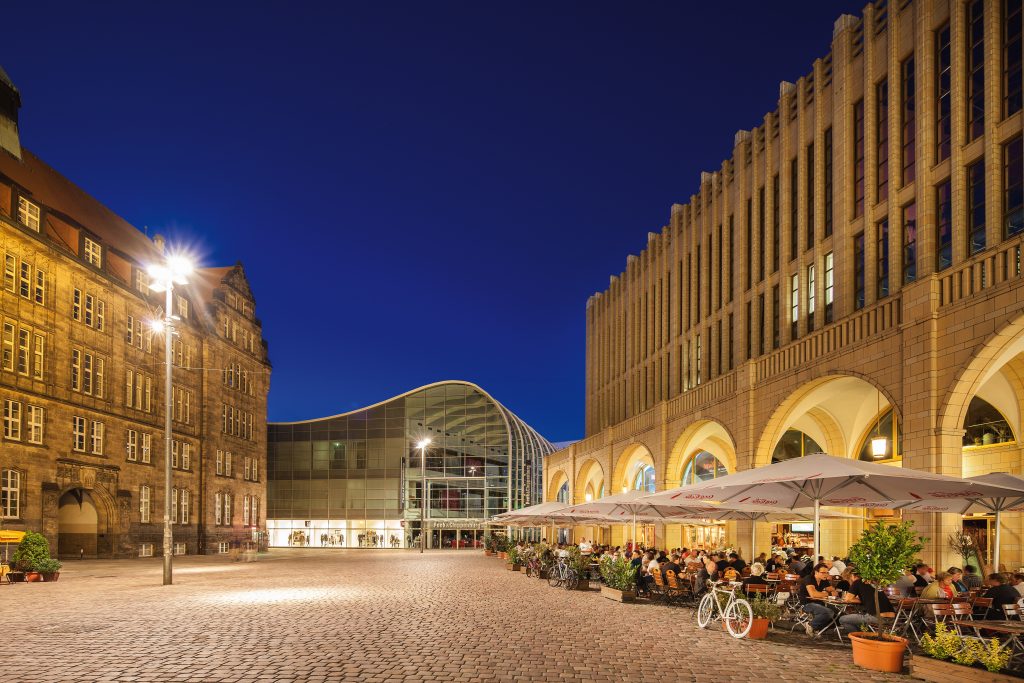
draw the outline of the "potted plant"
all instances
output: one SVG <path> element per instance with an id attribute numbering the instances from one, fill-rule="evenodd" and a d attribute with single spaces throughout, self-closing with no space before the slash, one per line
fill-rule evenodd
<path id="1" fill-rule="evenodd" d="M 768 600 L 762 597 L 758 597 L 750 601 L 751 608 L 753 613 L 753 620 L 752 625 L 747 637 L 751 639 L 766 639 L 769 627 L 773 622 L 781 618 L 782 613 L 782 609 L 776 602 Z"/>
<path id="2" fill-rule="evenodd" d="M 860 538 L 851 548 L 849 554 L 850 560 L 857 569 L 862 580 L 876 587 L 874 613 L 878 616 L 881 627 L 879 633 L 857 632 L 850 634 L 854 661 L 857 665 L 873 670 L 898 673 L 902 671 L 904 652 L 907 646 L 907 640 L 887 633 L 880 611 L 877 591 L 899 579 L 906 568 L 911 566 L 916 556 L 923 548 L 924 538 L 916 536 L 913 530 L 913 521 L 903 521 L 898 524 L 888 525 L 880 521 L 864 530 Z"/>
<path id="3" fill-rule="evenodd" d="M 42 581 L 42 576 L 39 567 L 40 563 L 50 558 L 48 543 L 43 535 L 36 532 L 29 531 L 25 534 L 12 558 L 15 565 L 21 570 L 25 572 L 25 580 L 29 582 Z"/>
<path id="4" fill-rule="evenodd" d="M 568 549 L 568 565 L 576 574 L 578 578 L 576 590 L 590 590 L 590 585 L 589 579 L 590 561 L 589 557 L 584 557 L 577 545 Z"/>
<path id="5" fill-rule="evenodd" d="M 492 556 L 494 553 L 494 537 L 490 535 L 486 535 L 484 539 L 484 556 Z"/>
<path id="6" fill-rule="evenodd" d="M 44 582 L 50 582 L 58 580 L 62 563 L 58 560 L 51 557 L 37 563 L 37 569 L 41 574 Z"/>
<path id="7" fill-rule="evenodd" d="M 965 638 L 952 631 L 942 621 L 935 625 L 935 635 L 925 634 L 921 640 L 921 648 L 927 656 L 915 655 L 911 656 L 911 673 L 914 677 L 935 683 L 944 683 L 950 680 L 970 680 L 982 683 L 1007 683 L 1021 679 L 997 673 L 1008 666 L 1012 653 L 1011 646 L 1002 646 L 996 637 L 986 641 L 975 638 Z M 978 665 L 983 666 L 986 672 L 977 669 Z"/>
<path id="8" fill-rule="evenodd" d="M 513 571 L 518 571 L 520 566 L 519 549 L 513 545 L 508 548 L 507 557 L 508 561 L 506 564 L 506 569 Z"/>
<path id="9" fill-rule="evenodd" d="M 635 600 L 635 594 L 636 570 L 627 559 L 606 557 L 601 560 L 599 567 L 604 584 L 601 589 L 602 596 L 621 602 L 631 602 Z"/>

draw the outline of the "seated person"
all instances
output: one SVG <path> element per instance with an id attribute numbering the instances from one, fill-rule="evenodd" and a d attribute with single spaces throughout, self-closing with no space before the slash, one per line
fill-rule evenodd
<path id="1" fill-rule="evenodd" d="M 812 574 L 802 579 L 799 584 L 799 598 L 802 606 L 800 610 L 812 616 L 811 622 L 803 624 L 807 635 L 813 636 L 824 628 L 832 621 L 834 614 L 830 608 L 820 602 L 815 602 L 815 599 L 822 600 L 833 594 L 835 589 L 831 587 L 828 577 L 828 566 L 823 563 L 814 566 Z"/>
<path id="2" fill-rule="evenodd" d="M 833 585 L 837 592 L 841 591 L 844 592 L 851 590 L 852 580 L 852 575 L 853 571 L 852 568 L 845 568 L 838 581 Z M 835 576 L 830 572 L 830 577 Z"/>
<path id="3" fill-rule="evenodd" d="M 767 581 L 762 577 L 765 572 L 763 565 L 755 561 L 750 568 L 750 576 L 743 579 L 742 584 L 744 592 L 747 592 L 747 587 L 752 584 L 761 585 L 769 585 Z"/>
<path id="4" fill-rule="evenodd" d="M 770 558 L 765 566 L 768 572 L 786 572 L 788 568 L 788 557 L 782 552 L 778 552 Z"/>
<path id="5" fill-rule="evenodd" d="M 667 562 L 663 563 L 659 563 L 659 569 L 662 571 L 663 579 L 667 584 L 667 572 L 671 571 L 675 573 L 678 577 L 682 571 L 679 565 L 680 555 L 677 553 L 673 553 Z"/>
<path id="6" fill-rule="evenodd" d="M 968 590 L 983 587 L 984 583 L 981 576 L 977 573 L 977 569 L 971 565 L 965 565 L 964 569 L 964 573 L 962 581 Z"/>
<path id="7" fill-rule="evenodd" d="M 729 554 L 728 566 L 736 570 L 736 572 L 741 573 L 743 569 L 747 566 L 745 562 L 741 559 L 739 557 L 737 553 L 734 552 Z"/>
<path id="8" fill-rule="evenodd" d="M 868 624 L 874 627 L 878 627 L 879 621 L 876 611 L 876 596 L 878 601 L 878 609 L 882 617 L 891 618 L 895 616 L 894 609 L 887 596 L 862 580 L 855 570 L 851 570 L 851 582 L 850 589 L 844 596 L 844 602 L 863 605 L 863 613 L 848 613 L 839 618 L 839 622 L 842 628 L 850 631 L 861 628 L 861 624 Z"/>
<path id="9" fill-rule="evenodd" d="M 720 553 L 713 556 L 714 561 L 715 559 L 716 567 L 718 572 L 724 572 L 729 564 L 724 554 Z"/>
<path id="10" fill-rule="evenodd" d="M 896 589 L 901 597 L 914 597 L 915 593 L 914 589 L 916 582 L 916 576 L 912 567 L 904 570 L 904 575 L 891 585 Z"/>
<path id="11" fill-rule="evenodd" d="M 961 569 L 957 567 L 950 567 L 947 571 L 950 575 L 952 579 L 952 585 L 957 594 L 964 594 L 968 592 L 966 585 L 963 582 L 963 573 Z"/>
<path id="12" fill-rule="evenodd" d="M 982 597 L 992 599 L 992 603 L 987 613 L 983 618 L 993 620 L 1001 620 L 1005 618 L 1002 608 L 1003 605 L 1015 605 L 1021 596 L 1014 587 L 1008 583 L 1006 575 L 998 573 L 993 573 L 988 576 L 988 589 Z"/>
<path id="13" fill-rule="evenodd" d="M 950 599 L 954 597 L 956 593 L 955 589 L 952 584 L 952 575 L 946 572 L 940 572 L 935 578 L 937 579 L 929 584 L 922 592 L 920 596 L 923 599 Z"/>
<path id="14" fill-rule="evenodd" d="M 763 567 L 767 562 L 767 556 L 765 552 L 761 552 L 755 559 L 754 561 L 760 563 Z"/>
<path id="15" fill-rule="evenodd" d="M 832 558 L 831 566 L 829 572 L 831 576 L 842 576 L 847 568 L 846 564 L 837 555 Z"/>
<path id="16" fill-rule="evenodd" d="M 1015 588 L 1022 597 L 1024 597 L 1024 574 L 1020 573 L 1013 573 L 1012 578 L 1011 585 Z"/>

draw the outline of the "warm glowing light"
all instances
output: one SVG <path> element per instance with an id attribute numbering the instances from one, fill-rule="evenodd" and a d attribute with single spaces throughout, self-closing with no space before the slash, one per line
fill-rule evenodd
<path id="1" fill-rule="evenodd" d="M 628 488 L 627 486 L 623 486 L 622 489 L 622 493 L 626 493 L 628 492 Z"/>
<path id="2" fill-rule="evenodd" d="M 183 255 L 173 255 L 168 257 L 166 263 L 160 264 L 152 264 L 146 269 L 150 279 L 149 289 L 156 292 L 166 291 L 168 283 L 177 284 L 187 284 L 187 277 L 194 272 L 194 266 L 191 259 Z"/>
<path id="3" fill-rule="evenodd" d="M 887 438 L 883 436 L 876 436 L 871 439 L 871 448 L 873 457 L 878 458 L 884 457 L 887 453 Z"/>
<path id="4" fill-rule="evenodd" d="M 588 493 L 585 494 L 585 501 L 589 503 L 590 502 L 591 502 L 593 498 L 592 494 L 588 492 Z"/>
<path id="5" fill-rule="evenodd" d="M 153 320 L 149 322 L 149 324 L 151 329 L 154 333 L 159 334 L 163 332 L 165 328 L 165 323 L 161 320 Z"/>
<path id="6" fill-rule="evenodd" d="M 417 443 L 416 447 L 420 449 L 424 449 L 431 444 L 431 439 L 425 438 Z"/>
<path id="7" fill-rule="evenodd" d="M 181 255 L 173 255 L 167 258 L 167 268 L 170 274 L 174 279 L 176 283 L 184 284 L 187 277 L 192 274 L 194 270 L 194 266 L 191 260 L 185 256 Z"/>

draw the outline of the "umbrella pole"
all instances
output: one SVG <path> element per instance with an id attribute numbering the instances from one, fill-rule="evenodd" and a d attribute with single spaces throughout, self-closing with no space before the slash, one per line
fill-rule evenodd
<path id="1" fill-rule="evenodd" d="M 748 562 L 752 563 L 756 555 L 756 520 L 751 519 L 752 526 L 751 537 L 752 546 L 751 547 L 751 553 Z"/>
<path id="2" fill-rule="evenodd" d="M 814 505 L 814 556 L 812 559 L 812 563 L 816 563 L 817 559 L 820 554 L 820 499 L 815 498 Z"/>
<path id="3" fill-rule="evenodd" d="M 1000 564 L 1000 509 L 997 507 L 995 514 L 994 546 L 994 551 L 993 555 L 994 561 L 994 566 L 992 571 L 998 573 Z"/>
<path id="4" fill-rule="evenodd" d="M 632 541 L 634 550 L 638 545 L 636 530 L 636 514 L 634 510 L 633 515 L 633 523 L 632 527 L 633 537 Z"/>

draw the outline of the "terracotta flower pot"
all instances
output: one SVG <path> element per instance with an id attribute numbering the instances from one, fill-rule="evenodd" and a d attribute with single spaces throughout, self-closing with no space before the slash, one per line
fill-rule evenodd
<path id="1" fill-rule="evenodd" d="M 746 637 L 750 639 L 765 639 L 768 633 L 770 622 L 768 619 L 755 617 L 752 622 L 752 625 L 750 630 Z"/>
<path id="2" fill-rule="evenodd" d="M 25 580 L 28 582 L 42 582 L 42 574 L 38 572 L 29 571 L 25 573 Z"/>
<path id="3" fill-rule="evenodd" d="M 60 571 L 56 572 L 52 572 L 42 573 L 42 578 L 44 582 L 53 582 L 59 580 Z"/>
<path id="4" fill-rule="evenodd" d="M 872 633 L 856 632 L 849 635 L 853 650 L 853 659 L 855 664 L 867 669 L 885 672 L 900 673 L 903 668 L 903 657 L 908 643 L 907 639 L 896 637 L 883 639 Z"/>

